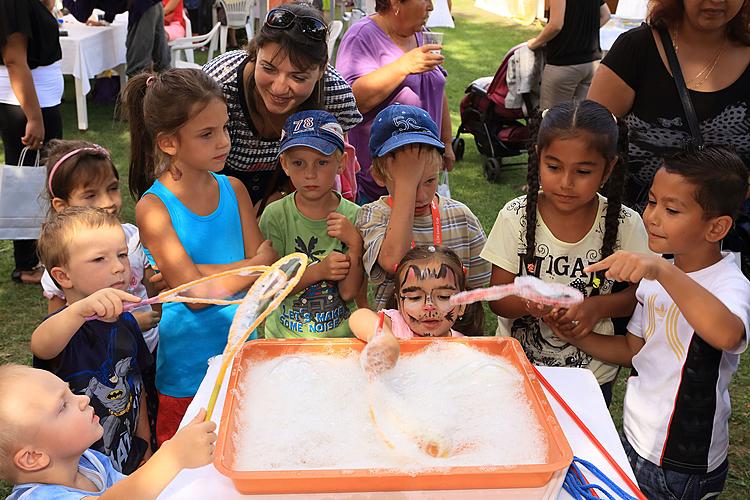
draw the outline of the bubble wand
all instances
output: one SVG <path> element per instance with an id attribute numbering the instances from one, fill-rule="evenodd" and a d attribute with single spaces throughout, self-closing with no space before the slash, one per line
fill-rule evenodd
<path id="1" fill-rule="evenodd" d="M 231 324 L 227 341 L 223 354 L 222 363 L 207 406 L 206 421 L 210 419 L 228 367 L 248 337 L 266 318 L 292 291 L 299 282 L 307 266 L 308 258 L 304 253 L 293 253 L 278 260 L 271 266 L 255 281 L 240 304 Z"/>
<path id="2" fill-rule="evenodd" d="M 584 297 L 581 292 L 571 287 L 557 283 L 549 283 L 532 276 L 518 276 L 512 284 L 483 288 L 461 292 L 450 297 L 450 305 L 468 304 L 479 301 L 494 301 L 510 296 L 517 296 L 539 304 L 555 307 L 566 308 L 583 301 Z"/>
<path id="3" fill-rule="evenodd" d="M 141 301 L 128 303 L 123 306 L 123 312 L 127 312 L 144 306 L 158 303 L 175 302 L 211 305 L 236 305 L 241 303 L 243 299 L 236 291 L 230 291 L 228 287 L 216 286 L 223 280 L 230 277 L 248 277 L 256 275 L 260 275 L 271 268 L 267 266 L 259 266 L 255 265 L 237 268 L 203 277 L 164 291 L 157 295 Z M 190 291 L 197 286 L 206 287 L 225 291 L 222 293 L 215 292 L 202 295 L 215 295 L 211 297 L 201 297 Z M 100 318 L 94 315 L 84 318 L 88 321 Z"/>

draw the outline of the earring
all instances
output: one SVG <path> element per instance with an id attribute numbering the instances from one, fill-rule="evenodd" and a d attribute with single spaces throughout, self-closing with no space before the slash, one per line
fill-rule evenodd
<path id="1" fill-rule="evenodd" d="M 400 12 L 399 8 L 396 8 L 395 15 L 395 16 L 399 16 L 399 12 Z"/>
<path id="2" fill-rule="evenodd" d="M 463 315 L 461 315 L 458 317 L 458 321 L 464 320 L 463 319 Z"/>

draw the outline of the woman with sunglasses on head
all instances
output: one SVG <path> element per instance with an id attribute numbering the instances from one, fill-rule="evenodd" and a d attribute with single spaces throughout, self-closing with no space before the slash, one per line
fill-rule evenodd
<path id="1" fill-rule="evenodd" d="M 264 24 L 245 50 L 232 51 L 212 60 L 203 67 L 204 71 L 219 82 L 226 97 L 229 115 L 229 131 L 232 145 L 222 173 L 240 179 L 246 186 L 254 204 L 259 205 L 258 213 L 270 202 L 284 195 L 289 183 L 277 163 L 281 131 L 286 119 L 298 111 L 316 109 L 325 110 L 334 115 L 345 132 L 362 120 L 350 87 L 328 63 L 327 40 L 328 30 L 320 11 L 306 4 L 290 3 L 270 11 Z"/>
<path id="2" fill-rule="evenodd" d="M 414 105 L 425 110 L 440 128 L 440 138 L 445 145 L 443 164 L 448 171 L 452 170 L 455 157 L 451 147 L 452 132 L 445 87 L 447 74 L 441 65 L 445 58 L 439 53 L 440 45 L 423 44 L 422 29 L 433 8 L 431 0 L 376 0 L 376 13 L 353 25 L 345 34 L 340 44 L 336 60 L 336 68 L 351 86 L 364 121 L 349 133 L 349 142 L 355 147 L 361 170 L 357 175 L 358 193 L 358 203 L 363 204 L 373 201 L 386 194 L 385 189 L 377 184 L 370 174 L 371 159 L 368 146 L 371 126 L 376 114 L 393 103 Z"/>

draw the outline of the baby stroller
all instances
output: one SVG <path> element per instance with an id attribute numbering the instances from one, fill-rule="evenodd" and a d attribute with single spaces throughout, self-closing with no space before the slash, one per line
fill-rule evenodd
<path id="1" fill-rule="evenodd" d="M 518 109 L 505 108 L 506 97 L 509 89 L 506 82 L 509 60 L 520 45 L 517 45 L 507 53 L 494 76 L 477 79 L 466 89 L 465 95 L 460 104 L 461 123 L 452 144 L 457 161 L 462 159 L 466 145 L 460 135 L 467 132 L 473 135 L 479 153 L 486 157 L 483 166 L 484 177 L 491 182 L 498 179 L 504 158 L 518 156 L 527 150 L 530 134 L 526 121 L 538 98 L 532 94 L 522 94 L 524 105 Z M 504 165 L 522 165 L 526 162 L 517 162 Z"/>

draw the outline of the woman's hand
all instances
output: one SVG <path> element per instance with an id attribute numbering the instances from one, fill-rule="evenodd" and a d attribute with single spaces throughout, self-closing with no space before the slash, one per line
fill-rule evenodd
<path id="1" fill-rule="evenodd" d="M 431 71 L 444 62 L 444 57 L 440 54 L 435 54 L 430 51 L 435 50 L 440 50 L 440 45 L 428 44 L 413 49 L 403 55 L 398 60 L 404 73 L 409 74 L 417 74 Z"/>
<path id="2" fill-rule="evenodd" d="M 45 131 L 41 115 L 40 117 L 27 120 L 25 131 L 25 135 L 22 137 L 21 142 L 28 147 L 36 150 L 42 148 Z"/>

